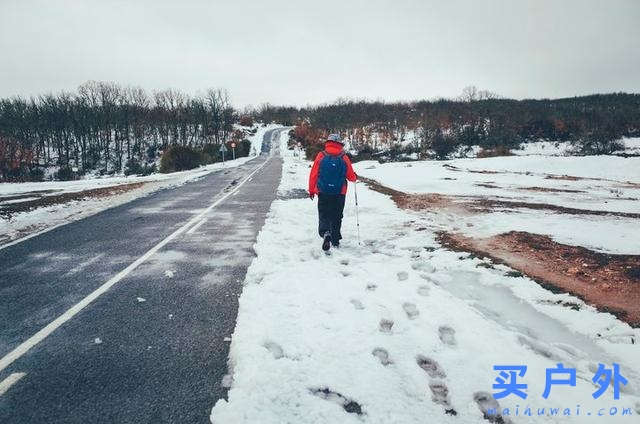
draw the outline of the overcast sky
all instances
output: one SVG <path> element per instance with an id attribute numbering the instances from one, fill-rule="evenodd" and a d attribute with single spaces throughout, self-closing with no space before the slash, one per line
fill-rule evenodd
<path id="1" fill-rule="evenodd" d="M 612 91 L 640 92 L 640 0 L 431 1 L 427 0 L 352 1 L 346 0 L 290 1 L 108 0 L 0 0 L 0 96 L 32 95 L 61 90 L 74 90 L 86 80 L 105 80 L 152 89 L 174 87 L 193 94 L 210 87 L 227 87 L 236 106 L 264 103 L 305 105 L 331 101 L 339 97 L 399 100 L 456 96 L 469 84 L 510 97 L 560 97 Z"/>

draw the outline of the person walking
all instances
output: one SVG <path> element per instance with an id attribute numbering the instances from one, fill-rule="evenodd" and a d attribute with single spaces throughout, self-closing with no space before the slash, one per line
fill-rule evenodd
<path id="1" fill-rule="evenodd" d="M 355 182 L 357 178 L 349 158 L 343 150 L 344 145 L 338 134 L 329 134 L 323 150 L 316 155 L 309 177 L 309 196 L 313 200 L 314 196 L 318 195 L 318 233 L 323 240 L 322 249 L 327 252 L 332 245 L 338 247 L 342 238 L 341 231 L 341 226 L 347 188 L 347 180 Z"/>

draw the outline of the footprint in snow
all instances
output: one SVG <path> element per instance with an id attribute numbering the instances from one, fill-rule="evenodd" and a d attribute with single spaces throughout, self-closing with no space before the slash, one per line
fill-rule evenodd
<path id="1" fill-rule="evenodd" d="M 388 352 L 383 348 L 375 348 L 372 352 L 373 356 L 377 357 L 382 365 L 386 366 L 392 363 L 392 361 L 390 360 Z"/>
<path id="2" fill-rule="evenodd" d="M 347 398 L 340 393 L 333 391 L 328 388 L 318 388 L 314 389 L 310 389 L 312 394 L 321 398 L 328 401 L 334 402 L 343 407 L 344 410 L 348 413 L 354 413 L 358 415 L 363 415 L 364 413 L 361 405 L 357 402 L 353 400 Z"/>
<path id="3" fill-rule="evenodd" d="M 340 264 L 345 265 L 345 266 L 349 264 L 349 260 L 347 259 L 342 259 L 341 261 L 340 259 Z"/>
<path id="4" fill-rule="evenodd" d="M 430 378 L 446 378 L 446 374 L 437 361 L 425 356 L 421 355 L 417 355 L 416 360 L 417 365 L 421 368 L 427 373 Z"/>
<path id="5" fill-rule="evenodd" d="M 434 403 L 442 405 L 445 409 L 445 414 L 452 415 L 457 415 L 457 411 L 453 408 L 449 399 L 449 390 L 445 383 L 441 381 L 433 381 L 428 384 L 432 394 L 432 400 Z"/>
<path id="6" fill-rule="evenodd" d="M 360 301 L 356 299 L 351 299 L 350 302 L 354 307 L 357 310 L 363 310 L 364 308 L 364 306 L 361 301 Z"/>
<path id="7" fill-rule="evenodd" d="M 414 261 L 411 265 L 412 269 L 419 271 L 421 271 L 427 273 L 431 273 L 435 272 L 435 267 L 432 266 L 429 262 L 423 261 Z"/>
<path id="8" fill-rule="evenodd" d="M 432 394 L 432 401 L 437 404 L 442 405 L 445 409 L 445 414 L 452 415 L 457 415 L 457 411 L 453 408 L 449 399 L 449 390 L 446 384 L 441 379 L 446 378 L 446 374 L 437 361 L 422 355 L 416 355 L 416 364 L 426 372 L 430 379 L 429 384 L 429 388 Z"/>
<path id="9" fill-rule="evenodd" d="M 419 311 L 414 303 L 406 302 L 402 305 L 406 314 L 409 319 L 414 319 L 419 315 Z"/>
<path id="10" fill-rule="evenodd" d="M 500 424 L 510 424 L 511 422 L 508 417 L 505 419 L 500 412 L 501 409 L 499 403 L 494 399 L 492 395 L 487 392 L 477 392 L 473 394 L 473 398 L 481 412 L 483 413 L 483 417 L 491 423 Z M 489 413 L 489 411 L 495 411 L 495 413 Z"/>
<path id="11" fill-rule="evenodd" d="M 281 346 L 274 342 L 270 341 L 263 344 L 264 347 L 273 355 L 274 359 L 279 359 L 285 356 L 282 348 L 281 347 Z"/>
<path id="12" fill-rule="evenodd" d="M 408 279 L 408 273 L 405 271 L 401 271 L 397 273 L 398 282 L 399 281 L 404 281 Z"/>
<path id="13" fill-rule="evenodd" d="M 379 325 L 379 331 L 385 333 L 391 333 L 392 328 L 394 324 L 393 320 L 385 319 L 384 318 L 380 320 Z"/>
<path id="14" fill-rule="evenodd" d="M 423 285 L 422 285 L 418 287 L 417 292 L 419 295 L 424 296 L 428 296 L 429 294 L 430 289 L 429 286 Z"/>
<path id="15" fill-rule="evenodd" d="M 456 346 L 455 331 L 454 329 L 450 327 L 445 325 L 438 328 L 439 336 L 440 340 L 447 345 L 452 346 Z"/>
<path id="16" fill-rule="evenodd" d="M 342 276 L 343 275 L 345 277 L 346 277 L 352 274 L 350 272 L 345 270 L 341 270 L 340 272 Z"/>
<path id="17" fill-rule="evenodd" d="M 377 285 L 370 283 L 368 285 L 367 283 L 366 290 L 369 291 L 375 291 L 377 287 Z"/>
<path id="18" fill-rule="evenodd" d="M 439 285 L 439 283 L 434 279 L 428 275 L 423 273 L 419 274 L 419 276 L 423 279 L 430 282 L 431 283 L 437 285 Z"/>

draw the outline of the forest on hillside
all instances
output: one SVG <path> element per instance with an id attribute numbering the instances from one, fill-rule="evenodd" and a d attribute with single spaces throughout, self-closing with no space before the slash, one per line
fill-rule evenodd
<path id="1" fill-rule="evenodd" d="M 0 181 L 42 180 L 46 168 L 57 167 L 56 179 L 67 179 L 93 170 L 102 175 L 122 172 L 137 173 L 155 172 L 155 166 L 159 153 L 171 146 L 180 146 L 173 153 L 183 156 L 195 156 L 199 160 L 204 153 L 217 154 L 221 143 L 229 141 L 232 135 L 234 122 L 238 119 L 227 92 L 221 89 L 211 89 L 198 96 L 191 96 L 174 89 L 155 91 L 151 94 L 141 88 L 122 86 L 114 83 L 90 81 L 80 86 L 77 91 L 43 95 L 27 99 L 19 97 L 0 99 Z"/>
<path id="2" fill-rule="evenodd" d="M 576 151 L 585 154 L 608 154 L 620 148 L 618 141 L 623 137 L 640 136 L 640 94 L 612 93 L 557 99 L 534 99 L 518 100 L 508 99 L 468 86 L 460 98 L 388 103 L 379 101 L 339 100 L 333 103 L 301 108 L 286 106 L 263 105 L 256 113 L 256 119 L 296 126 L 292 136 L 307 147 L 307 153 L 312 157 L 321 146 L 317 143 L 329 132 L 339 132 L 348 140 L 355 151 L 368 154 L 383 151 L 399 153 L 414 153 L 423 158 L 432 157 L 441 159 L 475 145 L 487 150 L 506 151 L 523 143 L 542 140 L 570 142 L 576 144 Z"/>

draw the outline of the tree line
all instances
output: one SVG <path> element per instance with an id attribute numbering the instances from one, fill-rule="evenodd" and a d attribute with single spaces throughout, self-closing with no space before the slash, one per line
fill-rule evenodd
<path id="1" fill-rule="evenodd" d="M 59 166 L 59 173 L 77 169 L 78 173 L 98 170 L 101 175 L 121 172 L 127 167 L 150 170 L 159 152 L 171 146 L 216 150 L 212 145 L 216 146 L 230 139 L 237 116 L 232 106 L 228 93 L 222 89 L 210 89 L 201 95 L 192 96 L 175 89 L 158 90 L 151 93 L 139 87 L 122 86 L 115 83 L 90 81 L 80 86 L 76 93 L 64 92 L 28 98 L 16 97 L 0 99 L 0 176 L 3 181 L 16 180 L 41 179 L 45 167 Z"/>
<path id="2" fill-rule="evenodd" d="M 264 105 L 254 112 L 257 119 L 297 126 L 293 136 L 309 148 L 310 155 L 317 150 L 317 137 L 332 132 L 339 132 L 350 141 L 351 147 L 360 152 L 374 152 L 394 150 L 417 153 L 422 157 L 446 158 L 452 151 L 477 146 L 487 149 L 511 149 L 524 142 L 544 140 L 573 142 L 583 154 L 607 154 L 619 148 L 618 140 L 623 137 L 640 136 L 640 94 L 617 93 L 592 95 L 559 99 L 534 99 L 516 100 L 503 98 L 492 93 L 468 87 L 459 98 L 387 103 L 386 102 L 342 99 L 330 104 L 299 108 L 288 106 Z"/>

